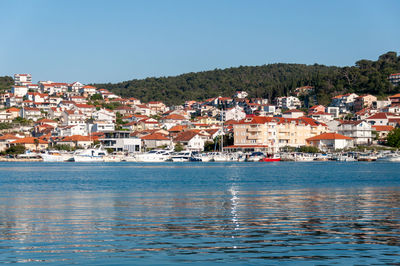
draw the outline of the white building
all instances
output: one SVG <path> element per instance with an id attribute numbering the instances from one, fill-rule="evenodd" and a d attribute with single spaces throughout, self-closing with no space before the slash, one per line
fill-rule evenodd
<path id="1" fill-rule="evenodd" d="M 293 96 L 288 96 L 290 97 L 280 97 L 276 98 L 276 103 L 277 107 L 281 108 L 290 109 L 296 109 L 301 107 L 301 103 L 299 99 L 298 98 Z"/>
<path id="2" fill-rule="evenodd" d="M 228 109 L 222 112 L 222 121 L 234 120 L 238 121 L 243 119 L 246 117 L 246 113 L 244 112 L 243 108 L 237 105 L 235 107 L 231 108 Z"/>
<path id="3" fill-rule="evenodd" d="M 109 148 L 115 150 L 113 151 L 122 152 L 128 152 L 133 153 L 142 151 L 141 150 L 141 139 L 134 137 L 130 136 L 130 133 L 125 131 L 114 131 L 110 132 L 105 132 L 105 137 L 100 139 L 99 139 L 102 144 L 104 148 Z"/>
<path id="4" fill-rule="evenodd" d="M 18 86 L 25 86 L 32 83 L 32 78 L 31 74 L 14 74 L 14 84 Z"/>
<path id="5" fill-rule="evenodd" d="M 14 96 L 18 97 L 22 97 L 26 95 L 28 91 L 28 88 L 25 86 L 16 86 L 16 85 L 11 88 L 11 92 Z"/>
<path id="6" fill-rule="evenodd" d="M 365 121 L 344 121 L 339 124 L 338 129 L 338 133 L 345 136 L 350 137 L 354 139 L 354 144 L 359 145 L 364 145 L 371 144 L 372 142 L 372 129 L 371 124 Z"/>
<path id="7" fill-rule="evenodd" d="M 325 151 L 329 151 L 333 150 L 349 148 L 353 147 L 353 139 L 349 137 L 340 134 L 334 133 L 323 133 L 323 134 L 309 138 L 306 140 L 307 144 L 316 147 L 320 150 Z"/>

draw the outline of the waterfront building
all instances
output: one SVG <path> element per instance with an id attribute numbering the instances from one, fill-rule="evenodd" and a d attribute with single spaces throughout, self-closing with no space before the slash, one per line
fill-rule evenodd
<path id="1" fill-rule="evenodd" d="M 354 144 L 359 145 L 364 145 L 371 144 L 372 142 L 372 129 L 371 124 L 365 121 L 341 121 L 341 122 L 338 126 L 338 133 L 348 137 L 350 137 L 354 139 Z"/>
<path id="2" fill-rule="evenodd" d="M 104 132 L 104 137 L 100 138 L 99 139 L 105 149 L 112 149 L 113 151 L 120 152 L 128 152 L 133 153 L 142 151 L 141 150 L 142 145 L 141 143 L 141 139 L 133 136 L 131 136 L 130 132 L 122 131 L 112 131 L 108 132 Z"/>
<path id="3" fill-rule="evenodd" d="M 316 147 L 320 150 L 323 151 L 333 151 L 339 149 L 344 149 L 353 147 L 354 143 L 352 138 L 336 133 L 324 133 L 319 135 L 309 138 L 306 140 L 307 144 L 308 145 Z"/>

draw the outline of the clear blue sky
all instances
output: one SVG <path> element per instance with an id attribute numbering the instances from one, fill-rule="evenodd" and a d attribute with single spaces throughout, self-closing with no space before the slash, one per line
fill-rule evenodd
<path id="1" fill-rule="evenodd" d="M 375 60 L 379 55 L 389 51 L 400 51 L 400 0 L 388 1 L 329 1 L 317 0 L 313 1 L 201 0 L 184 0 L 102 1 L 98 0 L 34 1 L 5 0 L 1 3 L 0 30 L 0 75 L 11 75 L 15 73 L 32 73 L 34 81 L 40 80 L 92 82 L 114 82 L 153 76 L 169 76 L 192 72 L 243 65 L 259 65 L 278 62 L 335 65 L 352 65 L 359 59 Z"/>

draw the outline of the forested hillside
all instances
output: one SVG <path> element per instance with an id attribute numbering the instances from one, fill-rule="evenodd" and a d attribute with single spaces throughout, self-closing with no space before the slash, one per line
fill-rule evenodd
<path id="1" fill-rule="evenodd" d="M 7 90 L 11 88 L 11 87 L 14 83 L 14 81 L 12 77 L 8 76 L 2 76 L 4 77 L 0 77 L 0 91 L 3 91 L 7 89 Z"/>
<path id="2" fill-rule="evenodd" d="M 377 61 L 365 60 L 356 61 L 355 66 L 347 67 L 340 67 L 319 65 L 287 64 L 282 63 L 259 66 L 245 66 L 194 73 L 188 73 L 173 77 L 148 78 L 140 80 L 132 80 L 114 84 L 94 84 L 100 88 L 106 88 L 124 97 L 136 97 L 143 101 L 160 100 L 170 104 L 179 104 L 189 99 L 200 100 L 217 96 L 230 96 L 237 90 L 246 90 L 251 97 L 260 97 L 272 99 L 277 96 L 289 95 L 294 88 L 301 86 L 310 85 L 315 87 L 317 97 L 320 103 L 327 103 L 332 95 L 346 92 L 369 93 L 376 95 L 385 95 L 394 93 L 398 89 L 388 82 L 387 78 L 390 73 L 400 72 L 400 57 L 394 52 L 389 52 L 380 56 Z"/>

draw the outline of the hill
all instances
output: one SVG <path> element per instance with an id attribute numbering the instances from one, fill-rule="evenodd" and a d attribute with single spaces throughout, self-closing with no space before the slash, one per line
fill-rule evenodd
<path id="1" fill-rule="evenodd" d="M 14 81 L 12 77 L 8 76 L 2 76 L 4 77 L 0 77 L 0 91 L 2 91 L 10 89 L 11 87 L 14 83 Z"/>
<path id="2" fill-rule="evenodd" d="M 395 52 L 389 52 L 380 56 L 377 61 L 365 60 L 356 61 L 355 66 L 347 67 L 326 66 L 322 65 L 285 64 L 281 63 L 258 66 L 246 66 L 193 73 L 188 73 L 173 77 L 156 77 L 139 80 L 132 80 L 114 84 L 93 84 L 99 88 L 106 88 L 124 97 L 136 97 L 145 102 L 155 100 L 160 100 L 170 104 L 180 104 L 187 100 L 199 100 L 219 96 L 230 96 L 237 90 L 246 90 L 251 97 L 261 97 L 271 99 L 277 96 L 289 95 L 294 88 L 309 85 L 314 86 L 316 95 L 319 103 L 326 104 L 332 95 L 351 92 L 364 93 L 369 93 L 382 96 L 398 92 L 399 88 L 395 88 L 387 79 L 388 75 L 392 73 L 400 72 L 400 56 Z"/>

